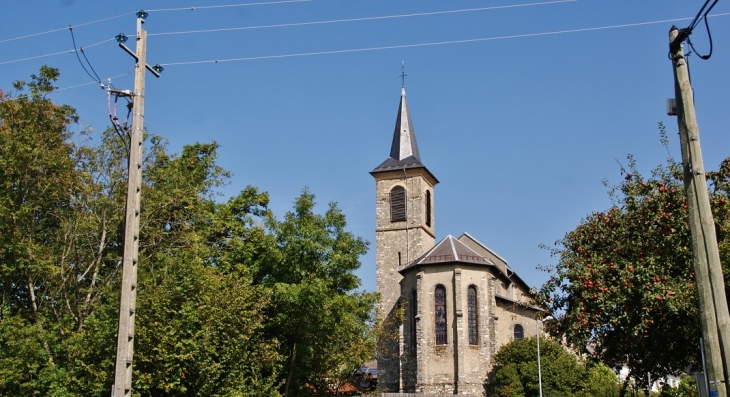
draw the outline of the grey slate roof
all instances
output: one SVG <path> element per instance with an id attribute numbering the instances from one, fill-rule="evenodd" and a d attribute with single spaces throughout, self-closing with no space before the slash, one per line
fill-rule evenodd
<path id="1" fill-rule="evenodd" d="M 402 88 L 397 118 L 391 148 L 390 157 L 400 161 L 412 156 L 415 161 L 420 162 L 420 157 L 409 111 L 405 92 L 405 88 Z"/>
<path id="2" fill-rule="evenodd" d="M 415 267 L 434 264 L 460 262 L 488 266 L 495 266 L 493 262 L 479 254 L 449 234 L 448 236 L 441 241 L 423 255 L 400 270 L 402 274 Z"/>
<path id="3" fill-rule="evenodd" d="M 390 157 L 373 170 L 371 174 L 379 172 L 417 168 L 426 168 L 421 162 L 420 156 L 414 131 L 407 103 L 405 89 L 403 88 L 401 94 L 400 101 L 396 123 L 394 130 L 390 153 Z"/>
<path id="4" fill-rule="evenodd" d="M 508 265 L 506 260 L 500 256 L 494 251 L 466 232 L 465 232 L 459 237 L 459 241 L 463 241 L 467 239 L 472 241 L 492 255 L 498 259 L 502 261 L 502 263 L 498 262 L 494 265 L 499 269 L 501 273 L 505 274 L 512 282 L 516 281 L 520 283 L 529 289 L 529 285 L 510 267 Z"/>

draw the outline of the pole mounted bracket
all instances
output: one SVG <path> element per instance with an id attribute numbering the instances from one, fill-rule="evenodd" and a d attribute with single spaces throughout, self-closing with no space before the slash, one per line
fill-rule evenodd
<path id="1" fill-rule="evenodd" d="M 121 90 L 112 88 L 108 88 L 109 92 L 120 97 L 132 97 L 135 95 L 129 90 Z"/>
<path id="2" fill-rule="evenodd" d="M 670 43 L 670 52 L 677 52 L 681 45 L 691 34 L 692 30 L 688 28 L 679 29 L 674 26 L 673 25 L 672 30 L 677 29 L 678 33 L 677 37 Z"/>
<path id="3" fill-rule="evenodd" d="M 154 76 L 158 78 L 161 77 L 160 71 L 161 72 L 162 71 L 162 67 L 158 65 L 152 66 L 148 65 L 150 64 L 145 64 L 146 69 L 151 72 Z M 119 47 L 121 48 L 131 56 L 137 61 L 139 61 L 139 59 L 135 52 L 122 43 L 118 43 Z"/>

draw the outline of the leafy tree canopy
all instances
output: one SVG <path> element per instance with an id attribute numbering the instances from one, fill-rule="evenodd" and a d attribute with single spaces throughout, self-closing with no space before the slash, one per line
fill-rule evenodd
<path id="1" fill-rule="evenodd" d="M 362 362 L 374 356 L 373 312 L 375 295 L 357 291 L 360 282 L 353 273 L 368 243 L 346 231 L 345 215 L 332 203 L 323 215 L 315 213 L 314 195 L 305 190 L 281 221 L 268 211 L 268 194 L 250 186 L 226 201 L 219 201 L 218 188 L 228 182 L 231 174 L 217 165 L 217 143 L 198 143 L 185 146 L 180 154 L 168 154 L 163 138 L 147 134 L 143 170 L 133 389 L 138 396 L 264 396 L 321 394 L 349 379 Z M 96 138 L 90 129 L 75 133 L 69 128 L 78 118 L 71 106 L 53 104 L 48 98 L 59 71 L 45 66 L 29 83 L 15 82 L 15 93 L 0 93 L 0 274 L 0 395 L 97 396 L 109 394 L 113 377 L 119 298 L 127 164 L 124 137 L 109 129 Z"/>
<path id="2" fill-rule="evenodd" d="M 589 397 L 614 397 L 618 395 L 619 387 L 616 375 L 607 367 L 600 365 L 587 365 L 551 338 L 540 338 L 540 362 L 543 396 L 548 397 Z M 491 380 L 487 386 L 490 396 L 501 397 L 515 397 L 519 396 L 534 397 L 539 396 L 539 378 L 537 356 L 537 344 L 536 337 L 513 341 L 501 347 L 495 358 L 495 365 L 491 374 Z"/>
<path id="3" fill-rule="evenodd" d="M 281 341 L 281 354 L 289 356 L 284 366 L 286 377 L 282 379 L 282 394 L 290 395 L 322 394 L 351 378 L 364 361 L 372 358 L 375 345 L 375 336 L 371 328 L 374 317 L 375 294 L 354 291 L 361 283 L 352 272 L 359 267 L 359 256 L 367 251 L 367 242 L 345 230 L 346 223 L 344 214 L 332 202 L 323 215 L 314 213 L 315 197 L 306 188 L 295 201 L 293 210 L 287 213 L 282 221 L 270 218 L 267 223 L 275 238 L 275 254 L 258 269 L 257 279 L 271 291 L 274 311 L 267 333 Z"/>
<path id="4" fill-rule="evenodd" d="M 607 210 L 590 214 L 572 231 L 556 243 L 553 253 L 558 259 L 557 264 L 549 269 L 552 278 L 541 288 L 536 303 L 558 320 L 547 323 L 548 331 L 557 338 L 564 338 L 569 343 L 616 370 L 625 364 L 640 383 L 645 381 L 647 372 L 654 379 L 684 371 L 691 365 L 698 363 L 700 330 L 697 312 L 696 284 L 691 255 L 687 208 L 680 165 L 670 158 L 665 166 L 656 168 L 649 177 L 642 176 L 636 169 L 634 159 L 630 157 L 628 169 L 622 171 L 623 181 L 610 189 L 609 194 L 614 204 Z M 721 254 L 727 260 L 730 252 L 726 238 L 729 224 L 728 200 L 730 175 L 730 159 L 724 159 L 718 170 L 707 173 Z M 660 126 L 665 144 L 664 129 Z"/>

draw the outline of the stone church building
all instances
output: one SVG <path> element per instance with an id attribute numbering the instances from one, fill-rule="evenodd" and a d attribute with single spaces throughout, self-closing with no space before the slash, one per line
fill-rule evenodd
<path id="1" fill-rule="evenodd" d="M 381 294 L 380 316 L 392 329 L 393 336 L 380 343 L 378 361 L 378 389 L 391 392 L 436 393 L 481 395 L 496 353 L 500 346 L 517 338 L 534 336 L 536 331 L 536 310 L 529 306 L 529 288 L 507 264 L 506 260 L 466 232 L 457 238 L 449 235 L 436 244 L 435 237 L 435 190 L 438 180 L 421 161 L 403 87 L 389 157 L 370 172 L 376 183 L 376 274 L 377 291 Z"/>

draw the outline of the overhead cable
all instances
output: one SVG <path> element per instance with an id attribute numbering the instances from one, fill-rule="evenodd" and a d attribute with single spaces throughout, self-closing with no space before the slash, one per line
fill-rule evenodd
<path id="1" fill-rule="evenodd" d="M 102 83 L 100 79 L 88 60 L 88 59 L 84 53 L 84 57 L 89 65 L 95 76 L 92 76 L 89 72 L 79 56 L 79 52 L 77 49 L 73 32 L 73 28 L 69 26 L 69 30 L 71 35 L 75 55 L 83 69 L 89 76 L 93 80 L 98 83 Z M 83 47 L 81 51 L 83 54 Z"/>
<path id="2" fill-rule="evenodd" d="M 151 33 L 147 36 L 177 35 L 199 33 L 207 33 L 228 31 L 247 30 L 287 27 L 319 25 L 339 23 L 378 20 L 424 16 L 462 13 L 491 10 L 546 5 L 562 3 L 575 2 L 580 0 L 556 0 L 554 1 L 510 5 L 463 9 L 440 11 L 416 13 L 380 16 L 343 19 L 279 24 L 239 27 L 198 30 L 170 32 Z"/>
<path id="3" fill-rule="evenodd" d="M 693 19 L 690 17 L 686 18 L 682 18 L 634 23 L 595 27 L 536 33 L 469 39 L 422 43 L 350 49 L 323 51 L 303 53 L 247 57 L 212 60 L 179 62 L 164 63 L 160 63 L 161 66 L 173 66 L 244 61 L 286 58 L 310 56 L 384 50 L 433 46 L 468 43 L 492 41 L 543 36 L 583 32 L 623 28 L 667 23 Z M 712 15 L 711 17 L 724 16 L 730 15 L 730 12 Z"/>
<path id="4" fill-rule="evenodd" d="M 77 88 L 94 84 L 99 84 L 96 82 L 86 82 L 88 83 L 84 83 L 76 85 L 61 88 L 57 88 L 51 91 L 51 93 Z M 109 81 L 125 76 L 132 74 L 134 72 L 128 72 L 126 73 L 121 74 L 111 77 L 104 79 L 108 81 Z"/>
<path id="5" fill-rule="evenodd" d="M 209 6 L 197 6 L 182 8 L 156 9 L 146 11 L 151 12 L 179 11 L 184 10 L 195 10 L 220 8 L 237 7 L 263 5 L 276 4 L 290 3 L 309 2 L 314 0 L 282 0 L 280 1 L 236 4 Z M 43 35 L 63 31 L 69 27 L 64 27 L 26 35 L 5 39 L 0 39 L 0 43 L 2 43 L 24 39 Z M 70 27 L 80 27 L 98 23 L 130 15 L 134 15 L 135 11 L 126 13 L 100 19 L 71 26 Z"/>
<path id="6" fill-rule="evenodd" d="M 712 10 L 716 4 L 717 4 L 718 0 L 714 0 L 713 4 L 707 8 L 711 0 L 706 0 L 702 7 L 701 8 L 698 13 L 690 24 L 687 29 L 691 29 L 690 30 L 694 29 L 701 19 L 706 19 L 707 14 Z M 704 11 L 704 16 L 703 14 Z"/>
<path id="7" fill-rule="evenodd" d="M 707 18 L 708 14 L 714 7 L 717 4 L 718 0 L 714 0 L 710 6 L 709 4 L 711 0 L 706 0 L 705 4 L 702 7 L 695 18 L 687 29 L 688 33 L 686 38 L 687 42 L 695 53 L 703 60 L 707 60 L 711 57 L 713 49 L 713 43 L 708 21 Z M 700 55 L 694 47 L 689 35 L 691 35 L 692 30 L 694 29 L 701 19 L 704 19 L 706 30 L 708 36 L 709 42 L 709 51 L 707 55 Z"/>
<path id="8" fill-rule="evenodd" d="M 496 6 L 477 8 L 452 10 L 417 13 L 392 15 L 334 20 L 281 24 L 227 28 L 173 32 L 149 33 L 148 36 L 174 35 L 198 33 L 206 33 L 226 31 L 245 30 L 300 26 L 327 24 L 350 22 L 423 16 L 460 13 L 482 11 L 500 9 L 525 7 L 573 2 L 580 0 L 556 0 L 552 1 L 501 6 Z M 0 65 L 47 57 L 69 53 L 73 53 L 77 52 L 75 45 L 74 50 L 64 51 L 30 57 L 9 61 L 0 62 Z M 197 8 L 231 7 L 236 6 L 267 4 L 275 4 L 278 2 L 266 2 L 264 3 L 252 3 L 198 7 Z M 130 14 L 123 14 L 121 15 L 79 25 L 75 26 L 82 26 L 101 21 L 115 18 Z M 89 48 L 113 40 L 109 39 L 98 43 L 83 47 L 81 51 L 83 55 L 83 48 Z M 277 3 L 293 2 L 312 1 L 314 0 L 285 0 Z M 148 12 L 157 11 L 179 10 L 177 9 L 161 9 L 157 10 L 148 10 Z M 67 28 L 72 30 L 72 25 Z"/>
<path id="9" fill-rule="evenodd" d="M 0 43 L 3 43 L 23 39 L 47 34 L 62 31 L 74 27 L 80 27 L 89 25 L 118 18 L 129 15 L 134 15 L 134 12 L 127 13 L 92 21 L 66 27 L 31 34 L 12 38 L 0 40 Z"/>
<path id="10" fill-rule="evenodd" d="M 73 50 L 69 50 L 52 53 L 41 55 L 6 61 L 0 62 L 0 65 L 15 63 L 23 61 L 36 59 L 64 54 L 72 54 L 78 52 L 74 48 Z M 114 38 L 110 38 L 87 46 L 81 47 L 87 49 L 108 42 L 115 40 Z"/>
<path id="11" fill-rule="evenodd" d="M 203 6 L 196 6 L 176 8 L 158 9 L 146 10 L 144 11 L 151 12 L 156 12 L 179 11 L 193 11 L 203 9 L 211 9 L 222 8 L 239 7 L 277 4 L 292 3 L 309 2 L 314 0 L 282 0 L 280 1 L 250 3 L 231 4 L 225 5 Z"/>

